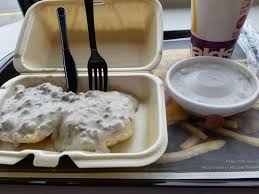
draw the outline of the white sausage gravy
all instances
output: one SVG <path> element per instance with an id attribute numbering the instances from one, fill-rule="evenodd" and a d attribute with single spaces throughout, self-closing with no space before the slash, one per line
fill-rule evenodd
<path id="1" fill-rule="evenodd" d="M 90 91 L 83 93 L 76 94 L 72 92 L 63 92 L 62 88 L 53 85 L 49 83 L 44 83 L 38 86 L 26 88 L 22 85 L 17 85 L 14 90 L 14 95 L 7 99 L 0 108 L 0 141 L 9 142 L 14 144 L 27 143 L 37 143 L 51 136 L 57 151 L 76 150 L 80 150 L 102 152 L 109 152 L 109 147 L 129 138 L 133 132 L 133 122 L 136 111 L 138 107 L 138 103 L 136 99 L 130 95 L 115 91 L 108 92 L 94 91 Z"/>

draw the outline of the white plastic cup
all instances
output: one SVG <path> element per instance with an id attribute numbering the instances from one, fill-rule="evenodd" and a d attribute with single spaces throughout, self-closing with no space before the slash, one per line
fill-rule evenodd
<path id="1" fill-rule="evenodd" d="M 237 41 L 241 30 L 246 19 L 253 2 L 253 0 L 192 0 L 192 28 L 191 32 L 192 56 L 214 56 L 226 58 L 230 58 L 234 49 L 235 45 Z"/>

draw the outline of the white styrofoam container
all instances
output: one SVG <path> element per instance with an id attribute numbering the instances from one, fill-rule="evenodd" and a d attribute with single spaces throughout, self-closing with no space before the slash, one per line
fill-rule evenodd
<path id="1" fill-rule="evenodd" d="M 29 154 L 35 154 L 33 165 L 45 167 L 56 167 L 61 156 L 68 155 L 79 168 L 129 167 L 145 166 L 157 160 L 165 151 L 167 144 L 167 129 L 163 88 L 161 80 L 148 72 L 160 62 L 162 51 L 162 9 L 157 0 L 106 0 L 102 2 L 95 2 L 95 20 L 97 43 L 101 54 L 107 62 L 109 69 L 109 83 L 108 88 L 112 88 L 132 94 L 138 98 L 141 103 L 136 115 L 134 134 L 131 138 L 112 147 L 110 153 L 101 154 L 78 151 L 54 152 L 50 138 L 37 144 L 23 144 L 17 151 L 0 142 L 0 163 L 13 165 Z M 0 89 L 0 107 L 6 98 L 12 95 L 13 87 L 18 84 L 23 84 L 28 87 L 47 82 L 58 85 L 64 88 L 65 84 L 62 61 L 59 31 L 56 14 L 56 9 L 61 6 L 66 9 L 69 42 L 79 74 L 79 92 L 84 92 L 88 90 L 87 64 L 90 54 L 86 19 L 83 1 L 73 0 L 61 1 L 55 0 L 53 1 L 44 1 L 37 3 L 29 9 L 26 15 L 15 52 L 14 61 L 15 68 L 22 74 L 5 83 Z"/>

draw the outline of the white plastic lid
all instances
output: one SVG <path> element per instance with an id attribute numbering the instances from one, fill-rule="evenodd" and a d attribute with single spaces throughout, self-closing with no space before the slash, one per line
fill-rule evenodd
<path id="1" fill-rule="evenodd" d="M 162 10 L 161 6 L 157 0 L 106 0 L 95 2 L 94 10 L 97 45 L 99 52 L 106 61 L 110 71 L 147 71 L 152 69 L 160 62 L 162 54 L 163 29 L 162 24 Z M 21 73 L 42 72 L 63 72 L 61 45 L 58 22 L 56 12 L 57 7 L 64 7 L 66 11 L 68 34 L 70 49 L 77 66 L 78 72 L 85 72 L 90 54 L 88 38 L 86 15 L 83 1 L 73 0 L 62 1 L 56 0 L 52 1 L 47 0 L 37 3 L 30 8 L 27 13 L 24 21 L 15 51 L 14 62 L 15 69 Z"/>

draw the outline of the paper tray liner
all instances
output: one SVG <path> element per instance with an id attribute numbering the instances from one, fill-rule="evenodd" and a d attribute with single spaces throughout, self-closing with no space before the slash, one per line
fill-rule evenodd
<path id="1" fill-rule="evenodd" d="M 221 149 L 197 156 L 186 160 L 164 164 L 159 164 L 155 163 L 145 167 L 137 168 L 120 168 L 102 169 L 100 173 L 100 169 L 78 169 L 68 157 L 64 157 L 60 160 L 59 164 L 55 170 L 51 168 L 42 168 L 34 167 L 31 162 L 34 159 L 32 155 L 27 156 L 24 160 L 12 166 L 0 165 L 0 169 L 3 173 L 0 176 L 4 176 L 25 177 L 29 176 L 36 177 L 47 177 L 51 175 L 55 172 L 54 177 L 58 178 L 62 177 L 79 178 L 118 178 L 141 179 L 208 179 L 259 178 L 259 159 L 258 155 L 259 147 L 252 146 L 247 144 L 209 131 L 205 131 L 209 138 L 209 140 L 203 140 L 198 143 L 202 143 L 216 139 L 225 140 L 226 142 L 225 146 Z M 243 124 L 242 123 L 243 128 L 231 129 L 230 130 L 250 136 L 259 138 L 259 128 L 253 127 L 253 129 L 249 128 L 252 125 L 256 127 L 257 123 L 251 123 L 257 121 L 259 117 L 259 110 L 253 108 L 234 117 L 239 122 L 242 120 Z M 190 133 L 185 130 L 178 124 L 168 124 L 168 145 L 166 153 L 180 151 L 182 149 L 178 146 L 190 137 Z M 183 49 L 179 50 L 173 50 L 165 51 L 161 62 L 158 68 L 167 69 L 172 64 L 180 60 L 190 56 L 189 49 Z M 244 64 L 245 64 L 245 61 L 239 61 Z M 246 119 L 242 119 L 245 115 Z"/>

